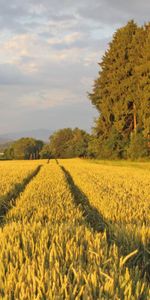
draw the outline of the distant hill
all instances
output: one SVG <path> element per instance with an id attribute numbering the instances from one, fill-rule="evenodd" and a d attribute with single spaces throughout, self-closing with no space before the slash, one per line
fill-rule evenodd
<path id="1" fill-rule="evenodd" d="M 53 132 L 52 130 L 44 129 L 37 129 L 33 130 L 26 131 L 14 132 L 0 135 L 0 144 L 4 144 L 11 141 L 16 140 L 23 137 L 31 137 L 37 139 L 44 140 L 42 141 L 48 142 L 49 138 L 49 137 Z"/>
<path id="2" fill-rule="evenodd" d="M 0 135 L 0 145 L 6 144 L 12 141 L 11 139 L 7 138 L 4 137 Z"/>
<path id="3" fill-rule="evenodd" d="M 13 141 L 5 142 L 5 143 L 0 140 L 0 153 L 3 153 L 5 149 L 6 149 L 10 146 Z"/>

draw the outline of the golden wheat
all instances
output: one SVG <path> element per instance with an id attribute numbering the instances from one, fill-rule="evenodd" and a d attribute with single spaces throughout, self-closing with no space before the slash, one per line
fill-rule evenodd
<path id="1" fill-rule="evenodd" d="M 50 164 L 43 166 L 37 176 L 30 182 L 21 196 L 17 199 L 16 206 L 8 212 L 5 218 L 5 225 L 0 230 L 0 299 L 13 299 L 18 300 L 41 299 L 81 299 L 85 300 L 98 299 L 112 299 L 117 300 L 121 299 L 130 300 L 149 299 L 150 295 L 148 285 L 145 279 L 140 277 L 140 271 L 138 267 L 131 270 L 126 266 L 127 257 L 120 256 L 118 247 L 115 243 L 109 244 L 107 240 L 106 232 L 96 232 L 88 225 L 81 209 L 74 203 L 76 195 L 72 194 L 68 180 L 64 172 L 57 163 L 51 160 Z M 76 166 L 77 161 L 73 162 Z M 133 252 L 130 257 L 134 255 Z"/>
<path id="2" fill-rule="evenodd" d="M 16 184 L 21 183 L 28 175 L 32 173 L 35 168 L 40 164 L 39 161 L 1 161 L 0 164 L 0 197 L 1 197 L 7 194 L 15 185 Z"/>
<path id="3" fill-rule="evenodd" d="M 134 249 L 140 243 L 146 246 L 150 240 L 150 173 L 149 169 L 136 168 L 128 166 L 129 167 L 123 166 L 124 167 L 117 166 L 93 164 L 87 161 L 77 159 L 75 160 L 61 160 L 61 164 L 69 171 L 75 183 L 86 195 L 92 205 L 94 205 L 104 217 L 119 239 L 121 244 L 124 242 L 129 242 L 131 249 L 127 249 L 127 251 Z"/>

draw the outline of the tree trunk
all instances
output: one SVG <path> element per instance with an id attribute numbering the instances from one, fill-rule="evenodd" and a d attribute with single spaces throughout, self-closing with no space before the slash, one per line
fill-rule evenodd
<path id="1" fill-rule="evenodd" d="M 136 111 L 136 107 L 134 103 L 133 104 L 133 125 L 134 131 L 136 134 L 137 126 L 137 120 Z"/>

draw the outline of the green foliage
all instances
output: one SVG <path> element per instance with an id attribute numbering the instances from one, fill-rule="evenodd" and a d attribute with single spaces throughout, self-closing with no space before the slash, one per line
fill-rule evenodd
<path id="1" fill-rule="evenodd" d="M 12 146 L 10 146 L 4 150 L 4 158 L 8 160 L 14 159 L 14 148 L 13 150 Z"/>
<path id="2" fill-rule="evenodd" d="M 148 144 L 148 140 L 144 138 L 143 134 L 141 133 L 133 133 L 131 137 L 130 145 L 129 146 L 127 150 L 128 157 L 132 159 L 139 159 L 145 157 L 147 157 L 149 153 Z"/>
<path id="3" fill-rule="evenodd" d="M 149 136 L 147 135 L 150 134 L 150 23 L 144 27 L 144 43 L 142 43 L 142 46 L 141 51 L 139 57 L 139 62 L 136 68 L 137 75 L 138 77 L 138 86 L 139 100 L 140 98 L 139 105 L 139 124 L 142 129 L 145 136 Z"/>
<path id="4" fill-rule="evenodd" d="M 55 132 L 50 138 L 50 151 L 53 157 L 60 158 L 82 157 L 87 155 L 87 151 L 89 138 L 89 134 L 88 134 L 83 130 L 81 130 L 77 128 L 73 129 L 69 128 L 65 128 Z"/>
<path id="5" fill-rule="evenodd" d="M 73 134 L 71 129 L 70 128 L 66 128 L 55 132 L 50 138 L 50 150 L 53 156 L 56 157 L 63 157 L 70 156 L 69 153 L 69 144 L 73 137 Z"/>
<path id="6" fill-rule="evenodd" d="M 138 27 L 134 21 L 129 21 L 127 25 L 117 30 L 100 64 L 100 71 L 97 79 L 95 80 L 93 90 L 89 97 L 93 105 L 96 107 L 100 114 L 95 126 L 95 135 L 99 140 L 100 148 L 98 152 L 100 156 L 108 158 L 120 157 L 126 157 L 126 149 L 130 141 L 130 137 L 133 132 L 141 131 L 146 138 L 150 133 L 150 54 L 149 50 L 150 46 L 150 23 L 142 27 Z"/>
<path id="7" fill-rule="evenodd" d="M 88 134 L 83 130 L 77 128 L 76 127 L 73 131 L 72 149 L 73 153 L 74 151 L 74 156 L 77 157 L 83 157 L 87 155 L 88 142 L 89 142 L 90 135 Z"/>
<path id="8" fill-rule="evenodd" d="M 50 145 L 49 144 L 45 144 L 40 152 L 40 158 L 45 159 L 50 159 L 52 157 L 50 149 Z"/>
<path id="9" fill-rule="evenodd" d="M 99 152 L 99 157 L 105 158 L 118 159 L 126 158 L 126 150 L 127 140 L 124 138 L 123 138 L 122 134 L 115 129 L 113 128 L 111 132 L 110 133 L 109 138 L 103 141 L 101 145 L 101 148 Z"/>
<path id="10" fill-rule="evenodd" d="M 39 154 L 44 144 L 41 140 L 36 140 L 32 138 L 21 138 L 13 143 L 10 147 L 5 150 L 4 155 L 6 159 L 37 159 L 40 157 Z"/>
<path id="11" fill-rule="evenodd" d="M 98 139 L 94 136 L 91 136 L 89 140 L 88 147 L 87 153 L 88 151 L 88 156 L 91 158 L 95 158 L 99 156 L 99 154 L 101 147 L 100 139 Z"/>

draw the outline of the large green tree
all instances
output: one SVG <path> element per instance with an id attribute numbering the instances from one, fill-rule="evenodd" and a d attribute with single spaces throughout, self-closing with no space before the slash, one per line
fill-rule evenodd
<path id="1" fill-rule="evenodd" d="M 126 150 L 134 131 L 135 134 L 139 129 L 143 130 L 149 126 L 149 95 L 150 97 L 148 79 L 149 81 L 148 59 L 150 43 L 149 42 L 149 31 L 148 26 L 144 27 L 138 27 L 134 21 L 129 21 L 127 25 L 117 30 L 113 37 L 108 49 L 105 53 L 100 64 L 100 69 L 98 77 L 94 82 L 93 91 L 89 95 L 91 102 L 96 107 L 100 114 L 96 122 L 95 133 L 99 141 L 99 152 L 105 156 L 112 156 L 115 154 L 116 156 L 125 157 Z M 147 72 L 145 70 L 145 78 L 140 73 L 141 68 L 146 68 Z M 145 119 L 145 124 L 141 129 L 141 119 Z M 142 80 L 144 85 L 144 89 L 142 86 Z"/>

